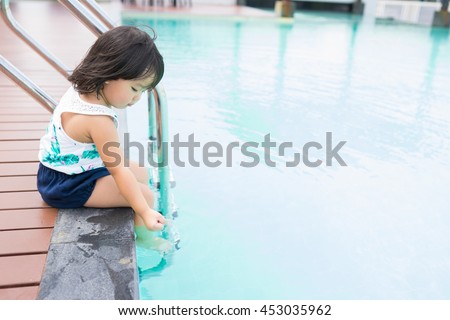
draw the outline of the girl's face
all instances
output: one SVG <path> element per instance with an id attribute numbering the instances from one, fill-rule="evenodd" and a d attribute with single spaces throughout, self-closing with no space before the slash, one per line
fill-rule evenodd
<path id="1" fill-rule="evenodd" d="M 114 80 L 110 80 L 105 83 L 103 90 L 103 95 L 106 100 L 106 103 L 115 107 L 121 109 L 131 106 L 137 102 L 140 99 L 142 92 L 146 91 L 150 86 L 153 80 L 153 76 L 137 80 L 126 80 L 122 79 Z"/>

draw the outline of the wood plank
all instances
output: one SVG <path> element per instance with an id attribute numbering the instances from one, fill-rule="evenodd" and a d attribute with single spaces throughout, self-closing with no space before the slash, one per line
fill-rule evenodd
<path id="1" fill-rule="evenodd" d="M 29 101 L 25 99 L 19 95 L 15 97 L 4 98 L 3 95 L 0 101 L 0 111 L 6 112 L 9 108 L 15 109 L 22 108 L 39 108 L 44 111 L 47 110 L 43 108 L 43 106 L 36 101 L 35 100 Z M 5 92 L 9 89 L 4 89 Z M 25 93 L 21 93 L 22 96 Z"/>
<path id="2" fill-rule="evenodd" d="M 27 140 L 25 141 L 0 141 L 0 150 L 3 151 L 24 150 L 32 150 L 36 151 L 36 155 L 39 148 L 39 142 L 36 140 Z M 1 155 L 0 158 L 0 162 L 2 158 L 2 156 Z"/>
<path id="3" fill-rule="evenodd" d="M 37 160 L 36 162 L 32 162 L 12 163 L 0 163 L 0 177 L 11 176 L 36 175 L 37 174 L 39 163 Z"/>
<path id="4" fill-rule="evenodd" d="M 42 130 L 31 130 L 29 131 L 0 131 L 0 140 L 5 141 L 26 140 L 39 140 L 42 136 L 44 134 Z"/>
<path id="5" fill-rule="evenodd" d="M 13 151 L 0 151 L 0 163 L 4 163 L 25 162 L 31 162 L 38 161 L 38 151 L 34 150 L 15 150 Z M 31 140 L 38 145 L 39 141 L 35 140 Z"/>
<path id="6" fill-rule="evenodd" d="M 47 114 L 49 115 L 4 115 L 0 117 L 0 122 L 22 122 L 20 123 L 27 122 L 43 122 L 48 123 L 50 119 L 50 113 Z"/>
<path id="7" fill-rule="evenodd" d="M 17 86 L 12 86 L 11 89 L 2 93 L 2 98 L 16 97 L 20 95 L 21 96 L 25 97 L 30 101 L 34 101 L 34 100 L 31 96 L 25 95 L 24 94 L 24 90 Z M 5 78 L 6 80 L 6 76 L 2 76 Z"/>
<path id="8" fill-rule="evenodd" d="M 58 210 L 59 209 L 53 208 L 39 208 L 37 209 L 30 209 L 8 210 L 0 210 L 0 231 L 5 230 L 27 229 L 44 228 L 50 228 L 54 226 Z"/>
<path id="9" fill-rule="evenodd" d="M 38 285 L 41 279 L 47 254 L 35 254 L 35 255 L 0 257 L 0 279 L 0 288 L 5 288 L 17 286 L 25 286 Z"/>
<path id="10" fill-rule="evenodd" d="M 0 256 L 22 255 L 25 254 L 44 253 L 48 251 L 50 240 L 52 234 L 53 228 L 44 228 L 42 229 L 9 230 L 0 232 Z"/>
<path id="11" fill-rule="evenodd" d="M 8 87 L 9 90 L 5 90 L 4 89 L 5 93 L 2 93 L 2 100 L 4 99 L 15 98 L 17 97 L 24 101 L 37 103 L 31 96 L 25 95 L 23 94 L 26 92 L 17 86 L 14 87 Z M 6 87 L 2 85 L 0 88 L 6 88 Z M 0 101 L 0 105 L 1 103 L 3 101 Z"/>
<path id="12" fill-rule="evenodd" d="M 34 107 L 21 107 L 16 101 L 16 107 L 14 108 L 0 108 L 0 116 L 7 115 L 24 115 L 22 114 L 34 115 L 32 114 L 43 115 L 41 114 L 47 115 L 48 111 L 39 105 L 38 105 Z"/>
<path id="13" fill-rule="evenodd" d="M 36 285 L 34 286 L 16 287 L 12 288 L 8 288 L 0 289 L 0 300 L 36 300 L 39 291 L 39 287 L 40 286 Z"/>
<path id="14" fill-rule="evenodd" d="M 33 191 L 29 192 L 10 192 L 0 193 L 0 210 L 22 209 L 35 208 L 44 208 L 49 207 L 42 199 L 40 195 L 37 191 Z"/>
<path id="15" fill-rule="evenodd" d="M 0 192 L 4 192 L 25 191 L 36 191 L 37 189 L 37 180 L 36 176 L 20 176 L 16 177 L 2 177 L 0 180 Z"/>
<path id="16" fill-rule="evenodd" d="M 22 89 L 13 83 L 10 84 L 12 85 L 0 85 L 0 88 L 5 89 L 5 94 L 2 94 L 2 101 L 0 101 L 0 105 L 1 104 L 3 100 L 9 101 L 9 99 L 14 98 L 18 98 L 18 101 L 22 102 L 33 103 L 34 106 L 40 106 L 40 105 L 34 98 L 30 96 Z M 34 79 L 35 77 L 36 72 L 34 72 L 32 76 Z M 47 77 L 49 76 L 48 74 Z"/>
<path id="17" fill-rule="evenodd" d="M 48 123 L 42 122 L 26 122 L 24 123 L 0 123 L 0 131 L 21 130 L 21 131 L 26 130 L 40 130 L 44 133 L 48 125 Z"/>

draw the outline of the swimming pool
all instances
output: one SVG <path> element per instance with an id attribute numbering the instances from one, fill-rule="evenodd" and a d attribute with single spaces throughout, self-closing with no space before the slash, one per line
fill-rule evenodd
<path id="1" fill-rule="evenodd" d="M 334 159 L 332 166 L 307 167 L 303 162 L 294 167 L 286 167 L 286 161 L 292 158 L 292 150 L 282 156 L 271 156 L 276 165 L 272 167 L 261 161 L 257 166 L 246 168 L 238 165 L 249 158 L 237 150 L 232 153 L 231 166 L 208 167 L 202 162 L 198 168 L 189 164 L 187 150 L 179 150 L 186 167 L 172 166 L 177 185 L 173 191 L 180 214 L 176 222 L 182 238 L 182 247 L 157 268 L 141 271 L 141 299 L 450 299 L 450 240 L 449 196 L 450 182 L 450 50 L 448 30 L 361 20 L 347 15 L 323 14 L 297 14 L 294 24 L 239 20 L 151 18 L 124 17 L 124 24 L 149 24 L 159 33 L 157 43 L 166 61 L 166 72 L 163 83 L 168 95 L 171 138 L 177 134 L 185 142 L 192 133 L 201 145 L 213 141 L 225 146 L 232 142 L 262 142 L 267 133 L 276 143 L 291 142 L 299 153 L 307 142 L 317 142 L 324 146 L 323 150 L 310 149 L 309 159 L 325 159 L 326 132 L 332 133 L 334 146 L 340 141 L 346 141 L 339 153 L 348 166 L 341 166 Z M 129 115 L 129 123 L 138 123 L 138 117 Z M 195 159 L 202 160 L 202 153 L 196 148 Z M 264 152 L 258 149 L 257 153 L 263 160 Z"/>

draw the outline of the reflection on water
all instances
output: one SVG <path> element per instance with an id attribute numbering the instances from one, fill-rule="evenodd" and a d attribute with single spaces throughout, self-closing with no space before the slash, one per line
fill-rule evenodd
<path id="1" fill-rule="evenodd" d="M 240 167 L 238 163 L 246 158 L 238 152 L 233 153 L 233 167 L 173 167 L 178 186 L 173 191 L 182 216 L 176 222 L 182 237 L 182 249 L 141 272 L 141 296 L 145 299 L 449 299 L 450 244 L 447 238 L 450 231 L 448 190 L 450 186 L 450 108 L 450 50 L 448 30 L 363 21 L 346 15 L 300 14 L 292 25 L 253 21 L 134 19 L 125 19 L 128 24 L 149 24 L 158 31 L 158 44 L 166 62 L 165 87 L 170 105 L 170 132 L 185 140 L 191 132 L 202 145 L 211 140 L 226 145 L 232 142 L 261 141 L 268 132 L 277 142 L 290 141 L 301 152 L 301 146 L 310 141 L 324 142 L 325 132 L 333 132 L 333 139 L 348 141 L 340 153 L 349 166 L 308 168 L 303 165 L 292 168 L 283 167 L 283 159 L 274 157 L 278 167 L 271 168 L 263 164 L 250 169 Z M 157 259 L 140 254 L 140 263 L 149 263 Z M 181 150 L 181 158 L 187 159 L 186 150 Z"/>

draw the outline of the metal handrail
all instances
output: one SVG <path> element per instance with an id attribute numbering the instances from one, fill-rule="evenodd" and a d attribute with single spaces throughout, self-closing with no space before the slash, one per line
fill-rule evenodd
<path id="1" fill-rule="evenodd" d="M 80 2 L 86 6 L 91 12 L 95 14 L 95 15 L 106 27 L 110 29 L 114 27 L 115 23 L 109 18 L 105 11 L 101 8 L 96 1 L 92 0 L 80 0 Z"/>
<path id="2" fill-rule="evenodd" d="M 28 93 L 37 101 L 44 106 L 44 108 L 52 113 L 57 104 L 55 100 L 54 100 L 45 92 L 33 82 L 29 79 L 8 61 L 4 57 L 0 55 L 0 71 L 4 72 L 7 76 Z"/>
<path id="3" fill-rule="evenodd" d="M 152 148 L 156 141 L 156 146 L 153 150 L 149 150 L 149 157 L 153 157 L 155 152 L 158 174 L 158 178 L 160 195 L 159 208 L 164 214 L 172 214 L 174 210 L 170 195 L 170 189 L 171 185 L 170 180 L 170 170 L 168 162 L 168 151 L 169 137 L 168 130 L 167 101 L 165 92 L 163 88 L 159 86 L 148 92 L 149 131 L 148 136 L 150 144 L 148 148 Z M 151 161 L 155 159 L 148 159 Z"/>
<path id="4" fill-rule="evenodd" d="M 58 0 L 58 2 L 62 4 L 67 9 L 77 18 L 92 32 L 97 36 L 99 36 L 110 29 L 99 21 L 92 13 L 77 0 Z M 101 15 L 106 15 L 98 11 L 96 14 Z"/>
<path id="5" fill-rule="evenodd" d="M 69 75 L 71 71 L 60 61 L 40 44 L 40 43 L 33 39 L 20 25 L 14 18 L 11 12 L 10 7 L 10 0 L 0 0 L 1 11 L 1 15 L 5 22 L 15 34 L 19 36 L 23 40 L 30 46 L 42 57 L 49 63 L 59 72 L 65 77 Z"/>

